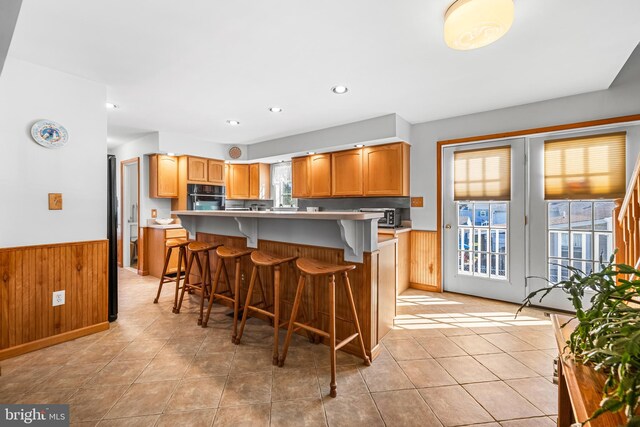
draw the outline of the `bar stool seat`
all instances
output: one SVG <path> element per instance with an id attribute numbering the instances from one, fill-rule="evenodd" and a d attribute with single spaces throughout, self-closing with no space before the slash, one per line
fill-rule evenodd
<path id="1" fill-rule="evenodd" d="M 212 290 L 209 252 L 223 245 L 221 243 L 194 241 L 188 244 L 187 248 L 190 252 L 186 270 L 184 283 L 176 311 L 178 314 L 184 298 L 185 291 L 193 292 L 201 295 L 199 312 L 198 325 L 202 324 L 205 299 L 211 300 Z M 200 276 L 200 282 L 190 283 L 190 275 L 195 260 Z M 202 254 L 203 262 L 199 259 Z"/>
<path id="2" fill-rule="evenodd" d="M 175 287 L 174 306 L 173 304 L 172 312 L 176 313 L 178 301 L 179 292 L 181 288 L 180 283 L 182 276 L 182 269 L 183 263 L 186 263 L 187 259 L 186 248 L 189 244 L 189 240 L 185 239 L 170 239 L 165 242 L 166 254 L 162 272 L 156 297 L 153 302 L 157 304 L 161 294 L 162 288 L 165 283 L 174 282 L 176 286 Z M 178 249 L 178 255 L 176 277 L 169 276 L 167 272 L 173 249 Z"/>
<path id="3" fill-rule="evenodd" d="M 240 344 L 243 333 L 250 310 L 259 313 L 273 319 L 274 333 L 273 353 L 272 364 L 277 366 L 279 359 L 279 328 L 288 322 L 280 323 L 280 269 L 282 264 L 289 264 L 292 271 L 295 275 L 295 267 L 294 262 L 298 256 L 281 256 L 261 251 L 255 251 L 251 253 L 251 259 L 254 265 L 252 271 L 250 283 L 243 309 L 243 315 L 242 320 L 235 344 Z M 273 267 L 274 272 L 273 279 L 274 294 L 273 303 L 273 313 L 267 310 L 268 309 L 265 289 L 259 275 L 259 267 Z M 256 281 L 259 282 L 262 295 L 262 299 L 259 303 L 251 304 L 253 292 Z M 259 304 L 263 304 L 263 308 L 256 307 Z"/>
<path id="4" fill-rule="evenodd" d="M 347 272 L 355 269 L 356 265 L 340 265 L 307 258 L 299 258 L 296 263 L 301 273 L 292 310 L 282 354 L 279 360 L 279 366 L 283 366 L 285 361 L 292 334 L 296 330 L 301 328 L 329 339 L 331 371 L 330 397 L 337 397 L 336 370 L 337 351 L 355 339 L 359 337 L 361 355 L 366 365 L 370 365 L 370 360 L 366 353 L 354 300 Z M 300 306 L 307 276 L 328 276 L 329 306 L 329 331 L 326 332 L 308 323 L 301 323 L 297 321 L 297 316 Z M 336 342 L 336 327 L 335 274 L 340 274 L 347 298 L 356 332 L 339 342 Z"/>
<path id="5" fill-rule="evenodd" d="M 219 259 L 216 270 L 212 287 L 212 291 L 206 314 L 202 323 L 203 328 L 207 326 L 213 304 L 216 298 L 232 302 L 234 307 L 233 316 L 233 327 L 231 340 L 235 343 L 237 335 L 237 330 L 238 316 L 240 307 L 241 259 L 245 256 L 249 255 L 255 250 L 248 248 L 239 248 L 227 246 L 221 246 L 216 249 L 216 253 Z M 225 262 L 226 259 L 233 259 L 235 263 L 235 269 L 234 290 L 231 292 L 231 286 Z M 226 291 L 231 295 L 226 295 L 222 292 L 218 292 L 218 287 L 223 270 L 225 276 L 225 280 L 227 287 Z"/>

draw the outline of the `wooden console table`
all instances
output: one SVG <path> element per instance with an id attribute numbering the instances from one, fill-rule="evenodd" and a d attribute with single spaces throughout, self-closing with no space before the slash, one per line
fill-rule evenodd
<path id="1" fill-rule="evenodd" d="M 603 373 L 596 372 L 593 368 L 574 362 L 573 357 L 567 357 L 569 349 L 565 349 L 567 341 L 577 322 L 573 320 L 563 328 L 560 327 L 572 318 L 567 316 L 557 315 L 551 315 L 552 322 L 559 351 L 558 372 L 558 427 L 570 427 L 573 423 L 587 420 L 599 406 L 606 377 Z M 589 423 L 582 425 L 586 427 L 615 427 L 627 425 L 627 418 L 622 412 L 603 414 Z"/>

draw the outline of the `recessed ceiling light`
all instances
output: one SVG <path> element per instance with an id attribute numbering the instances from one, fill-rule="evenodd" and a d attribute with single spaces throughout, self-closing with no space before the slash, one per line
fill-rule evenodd
<path id="1" fill-rule="evenodd" d="M 348 92 L 348 88 L 345 86 L 341 85 L 337 85 L 331 88 L 331 89 L 333 93 L 338 94 L 343 94 Z"/>
<path id="2" fill-rule="evenodd" d="M 486 46 L 496 41 L 508 32 L 514 20 L 514 0 L 456 0 L 445 13 L 444 38 L 446 43 L 450 48 L 458 50 L 469 50 Z"/>
<path id="3" fill-rule="evenodd" d="M 364 147 L 364 144 L 357 144 L 356 143 L 355 148 L 360 148 Z"/>
<path id="4" fill-rule="evenodd" d="M 106 108 L 111 109 L 115 109 L 119 108 L 119 106 L 115 104 L 107 102 L 106 104 Z"/>
<path id="5" fill-rule="evenodd" d="M 284 110 L 280 107 L 271 107 L 270 106 L 269 111 L 275 113 L 279 113 L 283 111 Z"/>
<path id="6" fill-rule="evenodd" d="M 232 126 L 236 126 L 240 124 L 240 122 L 235 120 L 227 120 L 226 123 Z"/>
<path id="7" fill-rule="evenodd" d="M 312 155 L 317 154 L 315 152 L 311 151 L 307 152 L 308 155 Z"/>

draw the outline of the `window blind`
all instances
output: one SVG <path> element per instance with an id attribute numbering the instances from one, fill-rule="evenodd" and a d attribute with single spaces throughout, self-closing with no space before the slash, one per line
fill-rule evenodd
<path id="1" fill-rule="evenodd" d="M 510 200 L 511 192 L 511 146 L 484 149 L 463 151 L 454 152 L 454 200 Z"/>
<path id="2" fill-rule="evenodd" d="M 580 199 L 603 198 L 611 199 L 624 197 L 626 184 L 626 132 L 545 141 L 544 148 L 545 200 L 560 199 Z"/>

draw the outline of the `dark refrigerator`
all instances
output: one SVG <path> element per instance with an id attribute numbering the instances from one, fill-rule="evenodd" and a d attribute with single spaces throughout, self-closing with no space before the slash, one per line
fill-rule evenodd
<path id="1" fill-rule="evenodd" d="M 108 216 L 107 237 L 109 242 L 108 263 L 108 318 L 110 322 L 117 320 L 118 306 L 118 281 L 117 258 L 117 191 L 116 182 L 117 164 L 115 155 L 108 155 L 108 175 L 107 202 Z"/>

